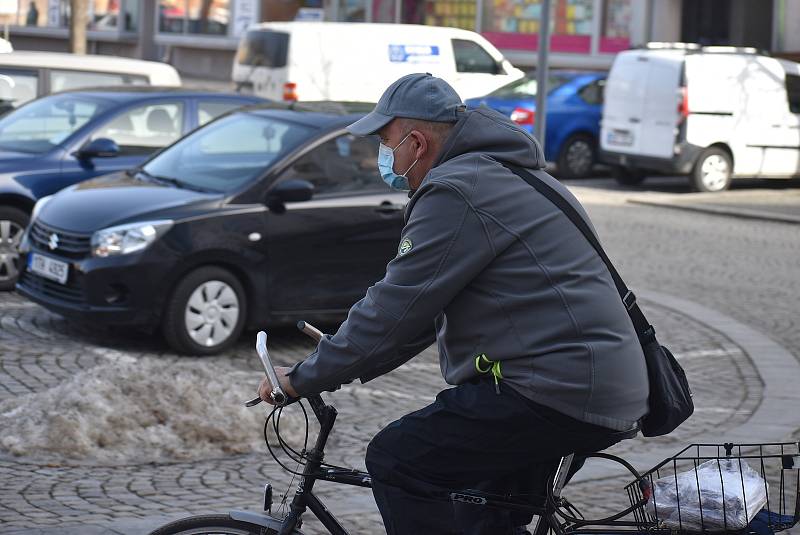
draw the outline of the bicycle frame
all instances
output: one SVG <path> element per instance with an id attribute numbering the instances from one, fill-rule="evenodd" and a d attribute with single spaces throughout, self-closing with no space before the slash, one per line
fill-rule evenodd
<path id="1" fill-rule="evenodd" d="M 280 520 L 267 514 L 250 511 L 231 511 L 230 516 L 235 519 L 249 522 L 276 530 L 279 535 L 296 535 L 300 533 L 301 517 L 309 509 L 332 535 L 349 535 L 348 531 L 344 528 L 313 491 L 316 481 L 323 481 L 366 488 L 372 487 L 370 474 L 362 471 L 323 467 L 324 450 L 338 413 L 335 407 L 326 404 L 318 394 L 307 399 L 320 424 L 320 431 L 313 448 L 306 455 L 307 461 L 291 502 L 288 515 Z M 548 490 L 550 497 L 545 505 L 537 506 L 510 495 L 500 496 L 475 490 L 456 490 L 444 493 L 442 499 L 478 506 L 496 508 L 527 513 L 539 516 L 540 520 L 534 535 L 543 535 L 550 528 L 558 535 L 578 533 L 608 533 L 608 530 L 578 529 L 586 525 L 626 527 L 636 527 L 635 523 L 615 520 L 630 513 L 630 508 L 604 521 L 561 522 L 555 517 L 556 508 L 561 503 L 561 491 L 566 484 L 574 456 L 570 455 L 563 458 L 553 478 L 552 485 Z M 612 455 L 597 453 L 585 457 L 599 457 L 626 464 L 624 460 Z M 265 501 L 265 513 L 271 509 L 271 501 L 268 497 Z"/>
<path id="2" fill-rule="evenodd" d="M 271 516 L 271 488 L 268 484 L 265 488 L 264 513 L 242 510 L 229 512 L 232 518 L 276 530 L 277 535 L 300 535 L 301 517 L 308 508 L 332 535 L 350 535 L 347 531 L 313 492 L 317 480 L 367 488 L 373 487 L 370 475 L 364 471 L 322 467 L 324 450 L 338 413 L 335 407 L 326 404 L 318 393 L 306 398 L 320 424 L 320 430 L 313 448 L 305 454 L 307 460 L 286 517 L 279 520 Z M 549 529 L 557 535 L 565 535 L 577 533 L 609 533 L 608 529 L 604 530 L 578 529 L 588 525 L 636 528 L 637 523 L 617 520 L 645 504 L 639 503 L 610 517 L 599 520 L 576 519 L 558 508 L 562 508 L 572 513 L 578 512 L 560 495 L 569 478 L 569 473 L 574 461 L 574 455 L 570 454 L 562 459 L 548 487 L 544 505 L 535 505 L 518 497 L 492 494 L 470 489 L 442 492 L 442 500 L 538 515 L 539 519 L 534 535 L 545 535 Z M 257 349 L 271 377 L 275 374 L 266 346 L 266 336 L 259 333 Z M 622 458 L 602 453 L 594 453 L 581 456 L 604 458 L 620 463 L 638 478 L 636 470 Z M 298 328 L 319 342 L 322 333 L 305 322 L 299 322 Z M 300 400 L 292 399 L 278 405 L 284 406 Z M 559 511 L 565 521 L 560 521 L 556 515 Z"/>

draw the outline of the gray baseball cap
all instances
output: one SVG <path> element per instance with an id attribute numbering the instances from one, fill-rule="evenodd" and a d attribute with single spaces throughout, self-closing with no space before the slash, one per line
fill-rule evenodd
<path id="1" fill-rule="evenodd" d="M 456 92 L 447 82 L 428 73 L 414 73 L 402 77 L 391 84 L 383 94 L 372 112 L 347 127 L 347 131 L 358 136 L 367 136 L 375 133 L 395 118 L 401 117 L 436 122 L 456 122 L 459 118 L 458 113 L 465 110 L 465 106 Z"/>

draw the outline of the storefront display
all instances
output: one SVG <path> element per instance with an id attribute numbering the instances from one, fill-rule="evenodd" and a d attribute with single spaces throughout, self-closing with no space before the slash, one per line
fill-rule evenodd
<path id="1" fill-rule="evenodd" d="M 475 29 L 476 22 L 477 6 L 475 0 L 451 0 L 447 1 L 426 1 L 426 10 L 424 24 L 429 25 L 455 27 L 471 30 Z"/>
<path id="2" fill-rule="evenodd" d="M 482 28 L 485 36 L 498 47 L 525 50 L 535 50 L 538 45 L 536 37 L 539 33 L 542 8 L 542 0 L 486 0 L 484 4 Z M 594 11 L 593 0 L 551 0 L 551 49 L 555 52 L 589 53 L 591 49 L 591 36 L 593 31 Z"/>

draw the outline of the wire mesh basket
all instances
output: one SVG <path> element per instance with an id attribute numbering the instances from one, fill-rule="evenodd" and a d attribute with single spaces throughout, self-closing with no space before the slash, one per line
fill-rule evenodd
<path id="1" fill-rule="evenodd" d="M 673 531 L 689 533 L 752 533 L 764 535 L 787 529 L 797 524 L 800 513 L 800 442 L 760 444 L 693 444 L 659 464 L 636 480 L 626 486 L 636 524 L 643 531 Z"/>

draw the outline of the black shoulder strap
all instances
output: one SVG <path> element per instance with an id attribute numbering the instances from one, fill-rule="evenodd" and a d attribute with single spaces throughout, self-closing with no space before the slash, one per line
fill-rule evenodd
<path id="1" fill-rule="evenodd" d="M 594 248 L 607 266 L 639 337 L 642 338 L 653 334 L 653 330 L 638 306 L 635 295 L 629 290 L 604 251 L 597 238 L 584 219 L 570 203 L 557 191 L 548 184 L 524 168 L 503 162 L 498 162 L 524 180 L 563 212 L 586 238 Z"/>

